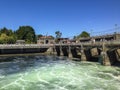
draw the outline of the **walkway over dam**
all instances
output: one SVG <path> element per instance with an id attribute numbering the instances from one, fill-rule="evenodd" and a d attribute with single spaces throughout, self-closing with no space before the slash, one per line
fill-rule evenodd
<path id="1" fill-rule="evenodd" d="M 99 62 L 104 65 L 112 65 L 120 62 L 120 41 L 113 40 L 113 41 L 100 42 L 90 43 L 92 42 L 80 43 L 72 43 L 66 44 L 68 43 L 64 44 L 40 44 L 42 45 L 36 44 L 17 44 L 19 45 L 13 44 L 9 45 L 5 44 L 6 45 L 1 44 L 0 47 L 0 54 L 11 54 L 28 53 L 43 53 L 47 51 L 47 50 L 51 48 L 51 53 L 52 53 L 56 54 L 55 53 L 59 56 L 66 56 L 70 58 L 77 58 L 77 60 L 86 61 L 95 61 Z"/>

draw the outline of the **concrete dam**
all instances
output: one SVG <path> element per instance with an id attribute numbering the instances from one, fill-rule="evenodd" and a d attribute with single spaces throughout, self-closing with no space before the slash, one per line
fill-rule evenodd
<path id="1" fill-rule="evenodd" d="M 86 61 L 95 61 L 99 62 L 104 65 L 113 65 L 117 63 L 120 63 L 120 42 L 116 41 L 111 41 L 113 42 L 104 42 L 88 43 L 72 44 L 67 44 L 55 45 L 55 48 L 58 56 L 66 56 L 70 58 L 77 58 L 77 60 Z"/>
<path id="2" fill-rule="evenodd" d="M 30 45 L 32 44 L 27 44 L 23 45 L 21 44 L 19 45 L 14 44 L 10 45 L 0 45 L 0 52 L 1 56 L 3 54 L 18 54 L 31 53 L 43 53 L 47 51 L 48 50 L 48 46 L 44 45 L 40 45 L 34 44 Z"/>
<path id="3" fill-rule="evenodd" d="M 116 63 L 120 62 L 120 42 L 118 41 L 111 41 L 113 42 L 109 41 L 110 42 L 106 41 L 108 42 L 102 42 L 88 43 L 90 42 L 86 43 L 78 43 L 62 44 L 40 44 L 42 45 L 36 44 L 30 44 L 18 45 L 14 44 L 10 45 L 0 45 L 0 53 L 1 55 L 6 54 L 16 54 L 33 53 L 44 53 L 48 51 L 50 49 L 51 49 L 50 52 L 52 54 L 56 54 L 58 56 L 64 56 L 81 61 L 94 61 L 99 62 L 104 65 L 112 65 Z"/>

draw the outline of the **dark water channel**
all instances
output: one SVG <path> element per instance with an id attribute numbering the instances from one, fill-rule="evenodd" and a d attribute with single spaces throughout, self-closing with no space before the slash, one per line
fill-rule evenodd
<path id="1" fill-rule="evenodd" d="M 61 58 L 53 56 L 43 56 L 35 55 L 33 56 L 21 56 L 1 57 L 0 59 L 2 62 L 1 61 L 0 64 L 0 90 L 120 90 L 120 69 L 119 67 L 115 67 L 103 66 L 98 63 L 90 62 L 82 62 L 69 60 L 68 58 Z M 5 62 L 2 61 L 7 61 Z"/>

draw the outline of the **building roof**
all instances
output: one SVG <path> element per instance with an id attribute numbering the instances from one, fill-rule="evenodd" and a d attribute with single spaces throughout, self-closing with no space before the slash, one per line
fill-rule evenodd
<path id="1" fill-rule="evenodd" d="M 39 39 L 55 39 L 51 36 L 41 36 L 43 37 L 39 37 Z"/>
<path id="2" fill-rule="evenodd" d="M 58 38 L 58 40 L 69 40 L 69 38 Z"/>

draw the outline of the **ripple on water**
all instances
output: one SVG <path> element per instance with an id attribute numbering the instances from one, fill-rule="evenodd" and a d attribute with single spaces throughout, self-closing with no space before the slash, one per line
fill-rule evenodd
<path id="1" fill-rule="evenodd" d="M 72 61 L 67 59 L 67 60 L 61 58 L 49 56 L 45 57 L 46 56 L 32 56 L 32 58 L 30 57 L 18 57 L 19 61 L 17 61 L 17 57 L 14 57 L 15 60 L 12 61 L 6 64 L 9 66 L 5 67 L 4 65 L 5 64 L 4 62 L 2 66 L 0 66 L 0 90 L 120 90 L 120 77 L 119 79 L 120 73 L 120 68 L 110 67 L 101 66 L 101 65 L 97 63 L 85 62 L 80 62 Z M 17 71 L 18 69 L 18 73 Z"/>

